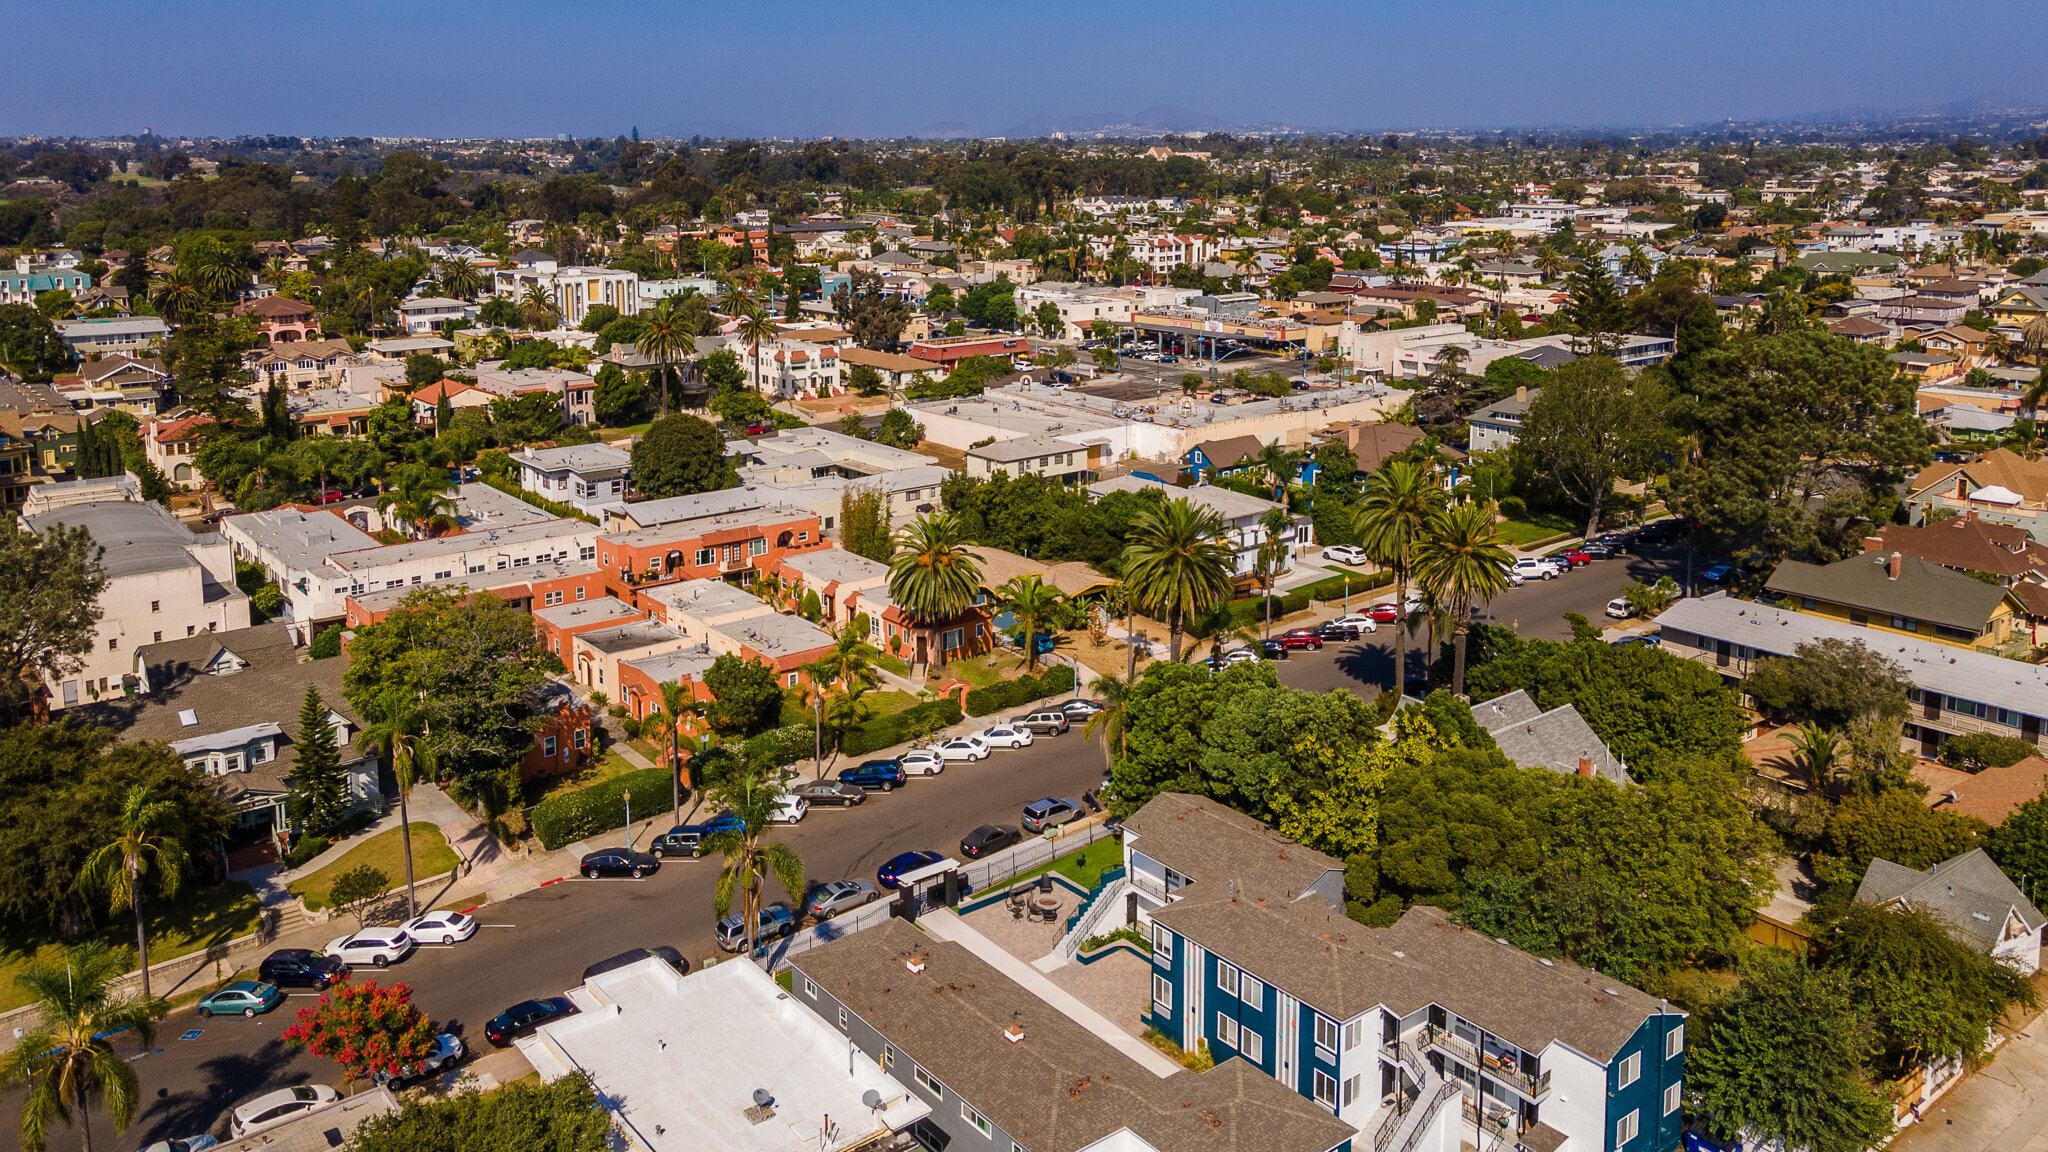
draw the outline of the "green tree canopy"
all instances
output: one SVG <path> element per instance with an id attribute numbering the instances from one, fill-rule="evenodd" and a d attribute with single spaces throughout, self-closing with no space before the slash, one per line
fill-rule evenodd
<path id="1" fill-rule="evenodd" d="M 709 720 L 715 730 L 727 735 L 749 735 L 774 726 L 778 720 L 782 701 L 782 692 L 773 668 L 762 662 L 727 653 L 719 656 L 705 673 L 703 682 L 716 699 L 709 713 Z"/>
<path id="2" fill-rule="evenodd" d="M 586 1073 L 577 1073 L 544 1083 L 534 1079 L 520 1080 L 492 1091 L 408 1098 L 398 1113 L 368 1119 L 351 1137 L 353 1152 L 605 1152 L 613 1125 Z"/>
<path id="3" fill-rule="evenodd" d="M 632 458 L 636 487 L 650 498 L 661 498 L 730 488 L 738 483 L 736 471 L 725 454 L 724 439 L 713 425 L 696 417 L 678 414 L 654 422 L 633 449 Z"/>

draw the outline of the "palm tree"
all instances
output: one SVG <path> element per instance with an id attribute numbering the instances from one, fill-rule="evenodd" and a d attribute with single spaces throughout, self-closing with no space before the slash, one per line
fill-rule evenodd
<path id="1" fill-rule="evenodd" d="M 561 314 L 560 308 L 553 291 L 536 283 L 528 286 L 518 302 L 522 317 L 529 330 L 552 326 Z"/>
<path id="2" fill-rule="evenodd" d="M 405 465 L 394 471 L 390 484 L 377 500 L 380 513 L 389 512 L 392 517 L 426 536 L 457 527 L 455 502 L 447 490 L 452 486 L 444 470 L 416 463 Z"/>
<path id="3" fill-rule="evenodd" d="M 464 300 L 473 300 L 486 284 L 483 275 L 467 258 L 453 257 L 440 264 L 439 278 L 441 289 L 449 295 Z"/>
<path id="4" fill-rule="evenodd" d="M 428 735 L 426 718 L 420 701 L 393 690 L 384 694 L 376 703 L 374 721 L 359 737 L 362 747 L 379 751 L 392 768 L 401 810 L 401 828 L 407 829 L 401 838 L 405 863 L 408 920 L 418 916 L 413 855 L 410 828 L 408 792 L 417 780 L 432 776 L 435 770 L 435 754 Z"/>
<path id="5" fill-rule="evenodd" d="M 924 513 L 897 533 L 889 583 L 890 596 L 903 613 L 923 628 L 964 613 L 973 604 L 980 585 L 979 556 L 967 550 L 961 523 L 950 513 Z M 937 654 L 943 664 L 945 652 Z"/>
<path id="6" fill-rule="evenodd" d="M 1368 477 L 1363 494 L 1354 512 L 1356 534 L 1370 557 L 1394 573 L 1397 602 L 1405 609 L 1408 581 L 1413 570 L 1414 552 L 1421 539 L 1427 534 L 1443 502 L 1443 493 L 1428 470 L 1408 460 L 1392 459 Z M 1405 684 L 1405 647 L 1397 628 L 1394 647 L 1395 692 L 1401 692 Z"/>
<path id="7" fill-rule="evenodd" d="M 1047 585 L 1036 573 L 1013 578 L 995 592 L 998 609 L 1011 615 L 1022 630 L 1027 674 L 1034 673 L 1038 662 L 1038 636 L 1063 605 L 1063 595 L 1053 586 Z"/>
<path id="8" fill-rule="evenodd" d="M 143 999 L 150 999 L 148 942 L 141 901 L 144 877 L 154 868 L 158 877 L 158 887 L 165 897 L 174 896 L 190 859 L 181 838 L 185 829 L 177 807 L 168 801 L 153 801 L 147 788 L 137 784 L 129 790 L 116 824 L 118 835 L 89 855 L 79 878 L 81 888 L 107 898 L 113 912 L 134 911 Z"/>
<path id="9" fill-rule="evenodd" d="M 781 328 L 767 309 L 751 303 L 740 317 L 736 334 L 751 346 L 756 387 L 761 391 L 766 392 L 767 374 L 761 363 L 760 350 L 763 341 L 772 341 Z"/>
<path id="10" fill-rule="evenodd" d="M 1179 660 L 1183 626 L 1188 618 L 1202 613 L 1227 599 L 1236 559 L 1235 550 L 1226 539 L 1224 524 L 1215 513 L 1181 496 L 1141 514 L 1131 527 L 1121 559 L 1121 573 L 1137 602 L 1150 612 L 1163 617 L 1168 625 L 1170 659 Z"/>
<path id="11" fill-rule="evenodd" d="M 2041 364 L 2043 351 L 2048 349 L 2048 311 L 2032 318 L 2022 327 L 2020 347 L 2023 355 L 2031 356 L 2037 365 Z"/>
<path id="12" fill-rule="evenodd" d="M 265 264 L 261 278 L 267 283 L 280 287 L 290 273 L 285 259 L 281 256 L 272 255 Z"/>
<path id="13" fill-rule="evenodd" d="M 638 351 L 661 364 L 661 417 L 668 416 L 670 374 L 676 362 L 694 354 L 696 350 L 694 334 L 679 300 L 674 297 L 664 297 L 644 318 L 646 323 L 637 345 Z"/>
<path id="14" fill-rule="evenodd" d="M 716 798 L 740 822 L 740 827 L 705 838 L 705 850 L 721 854 L 723 860 L 714 895 L 714 914 L 721 920 L 730 912 L 736 891 L 739 895 L 749 954 L 756 948 L 762 891 L 771 873 L 795 902 L 802 900 L 805 890 L 805 867 L 800 857 L 788 844 L 764 842 L 763 838 L 781 795 L 779 788 L 744 772 L 719 789 Z"/>
<path id="15" fill-rule="evenodd" d="M 673 819 L 680 824 L 680 803 L 681 779 L 684 767 L 681 751 L 684 727 L 695 727 L 709 716 L 711 701 L 697 699 L 691 690 L 678 682 L 670 681 L 659 684 L 662 701 L 662 708 L 648 717 L 647 722 L 654 725 L 656 740 L 665 739 L 668 745 L 672 780 Z"/>
<path id="16" fill-rule="evenodd" d="M 1448 607 L 1454 620 L 1453 692 L 1463 696 L 1467 638 L 1473 605 L 1502 593 L 1508 585 L 1507 572 L 1512 560 L 1495 527 L 1490 508 L 1478 502 L 1466 502 L 1437 516 L 1432 529 L 1420 542 L 1415 551 L 1416 575 L 1437 601 Z"/>
<path id="17" fill-rule="evenodd" d="M 834 646 L 817 659 L 800 667 L 810 681 L 809 694 L 812 698 L 816 728 L 815 739 L 814 769 L 821 777 L 823 768 L 823 747 L 822 732 L 825 715 L 825 697 L 836 687 L 839 691 L 839 702 L 835 707 L 835 721 L 853 716 L 865 707 L 858 704 L 858 699 L 881 680 L 874 662 L 881 653 L 867 641 L 864 631 L 849 625 L 839 629 Z"/>
<path id="18" fill-rule="evenodd" d="M 1654 265 L 1645 248 L 1639 244 L 1631 244 L 1621 263 L 1622 270 L 1629 275 L 1647 280 L 1655 270 Z"/>
<path id="19" fill-rule="evenodd" d="M 1133 680 L 1105 673 L 1093 681 L 1090 690 L 1103 707 L 1091 716 L 1083 727 L 1083 740 L 1093 740 L 1100 731 L 1106 763 L 1113 768 L 1116 759 L 1111 753 L 1111 745 L 1120 755 L 1124 750 L 1128 700 L 1134 684 Z"/>
<path id="20" fill-rule="evenodd" d="M 1539 252 L 1532 262 L 1532 266 L 1540 272 L 1545 280 L 1553 280 L 1566 269 L 1568 263 L 1562 255 L 1554 250 L 1546 248 Z"/>
<path id="21" fill-rule="evenodd" d="M 1437 373 L 1442 376 L 1455 378 L 1462 374 L 1462 366 L 1469 357 L 1470 351 L 1465 345 L 1454 343 L 1447 343 L 1439 348 L 1433 358 Z"/>
<path id="22" fill-rule="evenodd" d="M 0 1062 L 0 1090 L 25 1086 L 28 1092 L 20 1104 L 19 1135 L 23 1152 L 44 1152 L 52 1120 L 70 1126 L 77 1112 L 85 1152 L 92 1152 L 89 1108 L 95 1099 L 104 1102 L 119 1132 L 130 1125 L 141 1099 L 135 1068 L 108 1041 L 113 1035 L 129 1031 L 144 1050 L 154 1046 L 155 1024 L 169 1011 L 164 1000 L 112 994 L 112 984 L 123 972 L 125 961 L 94 940 L 68 951 L 61 962 L 35 964 L 16 977 L 16 983 L 39 1007 L 42 1021 L 20 1036 Z"/>
<path id="23" fill-rule="evenodd" d="M 1292 486 L 1299 480 L 1301 464 L 1305 452 L 1288 448 L 1277 442 L 1262 445 L 1256 459 L 1258 466 L 1268 474 L 1275 486 L 1275 500 L 1285 508 L 1291 505 Z"/>
<path id="24" fill-rule="evenodd" d="M 209 303 L 204 292 L 182 271 L 174 271 L 155 287 L 151 299 L 159 315 L 175 323 L 193 319 L 207 311 Z"/>
<path id="25" fill-rule="evenodd" d="M 1842 734 L 1839 730 L 1823 725 L 1805 726 L 1791 744 L 1799 765 L 1808 772 L 1810 781 L 1818 787 L 1828 783 L 1845 747 Z"/>
<path id="26" fill-rule="evenodd" d="M 2038 413 L 2039 409 L 2048 403 L 2048 368 L 2038 372 L 2035 380 L 2021 397 L 2019 408 L 2024 411 Z M 2041 323 L 2038 319 L 2035 323 Z"/>
<path id="27" fill-rule="evenodd" d="M 240 253 L 225 244 L 208 244 L 198 255 L 192 275 L 196 287 L 213 300 L 229 300 L 250 281 L 249 267 Z"/>

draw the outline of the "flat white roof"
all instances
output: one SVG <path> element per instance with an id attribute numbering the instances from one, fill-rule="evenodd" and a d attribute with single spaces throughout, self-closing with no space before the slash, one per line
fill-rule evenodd
<path id="1" fill-rule="evenodd" d="M 639 1148 L 651 1152 L 838 1152 L 901 1129 L 930 1114 L 931 1108 L 781 988 L 761 968 L 743 961 L 727 961 L 682 977 L 656 958 L 598 976 L 571 994 L 583 1012 L 542 1028 L 537 1036 L 516 1042 L 545 1080 L 584 1069 Z M 757 1089 L 773 1099 L 767 1110 L 754 1110 Z M 878 1108 L 864 1102 L 870 1091 L 881 1101 Z"/>

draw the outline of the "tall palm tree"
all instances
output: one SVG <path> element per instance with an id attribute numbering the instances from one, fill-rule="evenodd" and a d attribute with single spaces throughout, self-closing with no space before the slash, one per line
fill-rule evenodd
<path id="1" fill-rule="evenodd" d="M 1292 519 L 1284 509 L 1276 508 L 1268 511 L 1261 519 L 1263 538 L 1256 553 L 1253 573 L 1264 598 L 1265 638 L 1270 638 L 1273 603 L 1273 592 L 1278 578 L 1287 571 L 1289 555 L 1287 537 L 1292 530 Z"/>
<path id="2" fill-rule="evenodd" d="M 684 769 L 681 748 L 685 728 L 700 726 L 710 713 L 712 702 L 695 698 L 692 691 L 678 682 L 670 681 L 659 684 L 662 701 L 662 708 L 646 719 L 656 727 L 656 739 L 665 739 L 668 745 L 672 780 L 673 819 L 680 824 L 680 804 L 681 780 Z"/>
<path id="3" fill-rule="evenodd" d="M 1134 684 L 1134 680 L 1105 673 L 1093 681 L 1089 689 L 1102 705 L 1101 709 L 1090 716 L 1083 729 L 1083 740 L 1093 740 L 1100 731 L 1106 763 L 1113 768 L 1115 761 L 1111 745 L 1119 755 L 1124 751 L 1128 700 Z"/>
<path id="4" fill-rule="evenodd" d="M 435 753 L 429 738 L 426 718 L 420 701 L 397 691 L 383 693 L 377 702 L 373 722 L 359 737 L 362 747 L 379 751 L 382 759 L 391 765 L 399 798 L 402 828 L 407 829 L 401 838 L 405 866 L 408 920 L 418 916 L 413 853 L 410 829 L 408 792 L 419 779 L 431 777 L 435 771 Z"/>
<path id="5" fill-rule="evenodd" d="M 486 284 L 483 275 L 467 258 L 453 257 L 440 264 L 439 278 L 442 291 L 453 297 L 465 300 L 473 300 Z"/>
<path id="6" fill-rule="evenodd" d="M 1445 498 L 1430 471 L 1408 460 L 1392 459 L 1368 477 L 1362 497 L 1354 510 L 1355 528 L 1359 541 L 1374 561 L 1394 572 L 1397 603 L 1406 611 L 1407 590 L 1417 544 L 1427 534 Z M 1394 647 L 1395 692 L 1401 692 L 1405 684 L 1405 645 L 1397 627 Z"/>
<path id="7" fill-rule="evenodd" d="M 151 799 L 147 788 L 137 784 L 129 790 L 116 823 L 117 836 L 90 854 L 78 879 L 82 889 L 106 897 L 113 912 L 132 910 L 135 919 L 137 948 L 142 977 L 142 998 L 150 999 L 148 942 L 141 901 L 145 877 L 154 869 L 159 890 L 167 897 L 175 895 L 190 858 L 182 840 L 184 824 L 175 804 Z"/>
<path id="8" fill-rule="evenodd" d="M 1621 267 L 1624 272 L 1632 276 L 1647 280 L 1655 270 L 1654 264 L 1643 246 L 1639 244 L 1631 244 L 1627 253 L 1622 259 Z"/>
<path id="9" fill-rule="evenodd" d="M 2037 365 L 2041 365 L 2044 351 L 2048 351 L 2048 312 L 2032 317 L 2021 329 L 2020 351 L 2023 355 L 2031 356 Z"/>
<path id="10" fill-rule="evenodd" d="M 925 628 L 963 613 L 973 604 L 980 584 L 979 556 L 968 550 L 960 522 L 951 513 L 924 513 L 897 533 L 888 587 L 893 601 L 915 623 Z M 942 664 L 945 653 L 937 653 Z"/>
<path id="11" fill-rule="evenodd" d="M 250 280 L 250 271 L 247 262 L 240 252 L 224 244 L 208 244 L 198 255 L 193 267 L 192 276 L 195 286 L 213 300 L 231 300 Z"/>
<path id="12" fill-rule="evenodd" d="M 1288 448 L 1277 442 L 1262 445 L 1256 459 L 1258 466 L 1269 475 L 1275 487 L 1275 500 L 1282 504 L 1284 508 L 1291 507 L 1292 488 L 1299 480 L 1301 464 L 1306 452 Z"/>
<path id="13" fill-rule="evenodd" d="M 274 254 L 265 263 L 262 278 L 265 282 L 280 287 L 290 273 L 285 258 Z"/>
<path id="14" fill-rule="evenodd" d="M 1542 275 L 1545 280 L 1552 280 L 1564 271 L 1568 263 L 1563 255 L 1552 249 L 1545 249 L 1539 252 L 1531 263 Z"/>
<path id="15" fill-rule="evenodd" d="M 823 768 L 823 747 L 822 732 L 825 715 L 825 699 L 836 687 L 839 703 L 834 707 L 838 716 L 850 716 L 866 707 L 857 704 L 858 698 L 879 683 L 880 676 L 875 663 L 881 653 L 866 639 L 865 631 L 849 625 L 839 628 L 833 647 L 801 669 L 809 679 L 816 726 L 814 768 L 821 776 Z"/>
<path id="16" fill-rule="evenodd" d="M 706 851 L 719 853 L 723 860 L 714 895 L 714 914 L 722 920 L 731 910 L 735 894 L 739 896 L 750 956 L 757 945 L 762 892 L 771 873 L 795 902 L 802 901 L 805 891 L 805 866 L 800 856 L 787 844 L 763 841 L 781 794 L 778 787 L 744 772 L 717 789 L 716 800 L 724 805 L 741 826 L 705 838 Z"/>
<path id="17" fill-rule="evenodd" d="M 1179 660 L 1183 627 L 1188 618 L 1204 612 L 1227 599 L 1237 556 L 1219 516 L 1183 496 L 1140 514 L 1128 534 L 1120 562 L 1123 578 L 1138 603 L 1168 624 L 1170 659 Z"/>
<path id="18" fill-rule="evenodd" d="M 159 315 L 174 323 L 187 321 L 204 314 L 209 308 L 209 302 L 204 292 L 183 271 L 174 271 L 157 285 L 151 295 L 151 300 Z"/>
<path id="19" fill-rule="evenodd" d="M 425 537 L 456 527 L 455 502 L 447 490 L 452 486 L 444 470 L 417 463 L 402 466 L 394 471 L 389 485 L 377 500 L 380 513 L 388 512 L 393 518 L 408 525 Z"/>
<path id="20" fill-rule="evenodd" d="M 2038 414 L 2040 408 L 2048 404 L 2048 368 L 2038 372 L 2035 380 L 2021 397 L 2019 406 L 2020 410 Z M 2034 322 L 2041 323 L 2041 319 Z"/>
<path id="21" fill-rule="evenodd" d="M 752 353 L 753 374 L 757 390 L 766 392 L 767 374 L 761 362 L 761 344 L 765 341 L 772 341 L 780 330 L 779 325 L 768 310 L 756 304 L 750 304 L 739 318 L 738 326 L 735 334 L 749 343 Z"/>
<path id="22" fill-rule="evenodd" d="M 669 412 L 670 377 L 676 363 L 694 354 L 696 347 L 693 329 L 684 313 L 680 301 L 674 297 L 665 297 L 643 317 L 646 323 L 637 345 L 639 353 L 659 362 L 661 378 L 660 413 L 665 418 Z"/>
<path id="23" fill-rule="evenodd" d="M 560 306 L 553 291 L 536 283 L 526 288 L 519 301 L 522 318 L 529 329 L 551 328 L 561 314 Z"/>
<path id="24" fill-rule="evenodd" d="M 124 971 L 125 961 L 94 940 L 68 951 L 61 962 L 35 964 L 16 977 L 16 983 L 40 1009 L 41 1022 L 21 1035 L 0 1062 L 0 1090 L 27 1087 L 19 1111 L 19 1141 L 24 1152 L 44 1152 L 53 1120 L 69 1127 L 76 1111 L 85 1152 L 92 1152 L 89 1109 L 95 1100 L 104 1102 L 118 1131 L 129 1127 L 141 1100 L 135 1068 L 113 1048 L 110 1037 L 129 1031 L 144 1050 L 154 1046 L 155 1024 L 169 1011 L 164 1000 L 112 994 L 112 984 Z"/>
<path id="25" fill-rule="evenodd" d="M 1035 672 L 1038 661 L 1037 637 L 1061 606 L 1064 598 L 1057 588 L 1046 584 L 1036 573 L 1013 578 L 996 591 L 996 601 L 999 609 L 1013 616 L 1023 631 L 1027 675 Z"/>
<path id="26" fill-rule="evenodd" d="M 1492 599 L 1508 587 L 1507 573 L 1513 558 L 1499 536 L 1490 508 L 1479 502 L 1466 502 L 1443 512 L 1415 549 L 1416 575 L 1437 601 L 1448 608 L 1454 621 L 1453 692 L 1463 696 L 1467 638 L 1474 603 Z"/>

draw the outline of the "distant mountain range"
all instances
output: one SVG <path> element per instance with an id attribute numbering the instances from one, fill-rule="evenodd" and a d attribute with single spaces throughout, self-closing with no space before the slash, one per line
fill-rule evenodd
<path id="1" fill-rule="evenodd" d="M 1331 131 L 1335 129 L 1277 122 L 1232 122 L 1205 112 L 1174 105 L 1157 105 L 1132 114 L 1102 111 L 1058 116 L 1038 114 L 1012 126 L 982 125 L 959 121 L 940 121 L 925 126 L 914 133 L 918 137 L 934 139 L 962 139 L 998 136 L 1019 140 L 1056 136 L 1075 138 L 1139 138 L 1219 132 L 1238 134 L 1294 134 Z"/>

